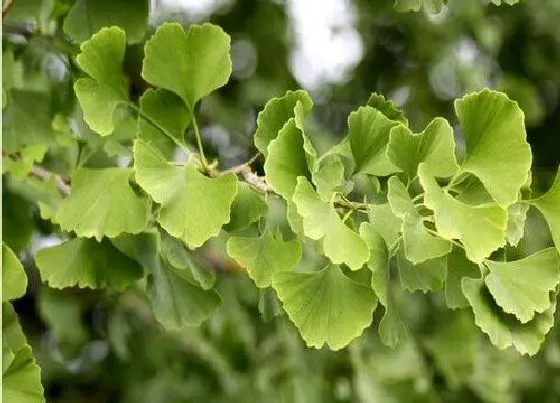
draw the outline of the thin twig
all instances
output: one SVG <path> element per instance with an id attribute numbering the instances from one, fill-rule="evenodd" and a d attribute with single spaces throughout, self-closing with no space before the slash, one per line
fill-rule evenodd
<path id="1" fill-rule="evenodd" d="M 70 185 L 59 175 L 51 172 L 39 166 L 35 165 L 31 168 L 30 175 L 42 181 L 46 181 L 53 177 L 55 182 L 56 187 L 63 196 L 68 196 L 71 191 Z"/>
<path id="2" fill-rule="evenodd" d="M 258 158 L 260 155 L 260 153 L 257 153 L 251 158 L 246 162 L 228 169 L 222 173 L 224 173 L 224 174 L 232 172 L 233 173 L 241 173 L 251 166 Z"/>

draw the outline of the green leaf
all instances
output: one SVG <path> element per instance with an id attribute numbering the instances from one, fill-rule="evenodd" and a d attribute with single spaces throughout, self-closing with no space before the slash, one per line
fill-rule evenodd
<path id="1" fill-rule="evenodd" d="M 548 192 L 541 196 L 527 202 L 537 207 L 544 216 L 548 224 L 555 246 L 560 253 L 560 169 L 559 169 L 554 182 Z"/>
<path id="2" fill-rule="evenodd" d="M 479 267 L 467 258 L 463 249 L 459 247 L 454 247 L 452 251 L 447 257 L 447 276 L 445 280 L 445 297 L 447 306 L 452 309 L 463 308 L 468 307 L 468 302 L 463 293 L 461 287 L 461 282 L 464 277 L 476 278 L 480 278 L 481 272 Z"/>
<path id="3" fill-rule="evenodd" d="M 22 147 L 19 151 L 18 154 L 20 158 L 16 160 L 9 157 L 2 159 L 2 173 L 4 174 L 9 172 L 13 178 L 19 181 L 22 180 L 31 173 L 32 168 L 35 163 L 42 161 L 47 151 L 47 146 L 44 144 L 39 144 L 35 145 L 30 145 Z"/>
<path id="4" fill-rule="evenodd" d="M 338 350 L 344 347 L 361 334 L 365 328 L 371 324 L 373 312 L 376 306 L 377 301 L 371 289 L 346 277 L 338 266 L 330 265 L 319 271 L 312 273 L 301 273 L 283 272 L 276 275 L 273 280 L 273 285 L 290 319 L 298 328 L 307 345 L 311 347 L 320 348 L 326 343 L 332 350 Z"/>
<path id="5" fill-rule="evenodd" d="M 485 282 L 496 303 L 507 313 L 514 314 L 522 323 L 526 323 L 533 319 L 536 313 L 542 313 L 550 307 L 549 295 L 557 286 L 560 282 L 560 259 L 557 252 L 554 248 L 547 248 L 520 260 L 504 262 L 486 260 L 484 264 L 490 269 L 489 275 L 485 278 Z"/>
<path id="6" fill-rule="evenodd" d="M 391 129 L 387 153 L 390 161 L 395 165 L 402 169 L 410 180 L 416 176 L 419 163 L 424 162 L 428 171 L 431 176 L 440 177 L 448 177 L 454 175 L 460 167 L 457 164 L 454 152 L 455 146 L 452 128 L 446 120 L 442 118 L 434 118 L 422 133 L 415 134 L 402 124 Z"/>
<path id="7" fill-rule="evenodd" d="M 90 77 L 77 80 L 74 85 L 75 92 L 83 112 L 84 119 L 92 130 L 103 136 L 111 134 L 114 130 L 114 117 L 115 111 L 119 105 L 126 105 L 128 101 L 128 90 L 126 81 L 122 74 L 125 49 L 125 32 L 117 27 L 103 28 L 80 46 L 81 53 L 77 57 L 77 62 L 80 67 Z"/>
<path id="8" fill-rule="evenodd" d="M 393 176 L 389 178 L 387 185 L 388 185 L 387 199 L 393 213 L 396 217 L 402 220 L 406 215 L 413 216 L 418 216 L 416 209 L 407 189 L 397 176 Z"/>
<path id="9" fill-rule="evenodd" d="M 440 12 L 445 4 L 446 4 L 446 0 L 395 0 L 394 6 L 397 12 L 419 11 L 422 5 L 422 3 L 426 12 L 436 14 Z"/>
<path id="10" fill-rule="evenodd" d="M 321 200 L 314 190 L 311 184 L 303 177 L 299 177 L 293 199 L 299 214 L 303 219 L 303 226 L 305 235 L 314 240 L 323 240 L 323 252 L 335 264 L 345 264 L 353 270 L 359 270 L 369 258 L 369 250 L 367 244 L 358 234 L 347 227 L 337 213 L 333 204 Z"/>
<path id="11" fill-rule="evenodd" d="M 157 28 L 156 32 L 146 43 L 142 74 L 143 78 L 151 84 L 172 91 L 181 97 L 192 114 L 196 102 L 210 93 L 226 84 L 231 73 L 230 44 L 230 37 L 220 27 L 207 23 L 200 25 L 192 24 L 186 34 L 180 23 L 165 23 Z M 172 62 L 169 61 L 170 54 L 174 56 Z"/>
<path id="12" fill-rule="evenodd" d="M 514 315 L 504 313 L 494 302 L 482 279 L 463 278 L 462 283 L 462 289 L 472 308 L 475 318 L 476 325 L 489 336 L 491 343 L 502 350 L 512 346 L 522 354 L 533 355 L 537 353 L 547 334 L 554 324 L 554 314 L 556 307 L 556 295 L 551 296 L 550 307 L 543 313 L 537 314 L 530 322 L 523 324 L 518 321 Z"/>
<path id="13" fill-rule="evenodd" d="M 166 156 L 172 156 L 175 148 L 175 144 L 181 145 L 185 145 L 185 131 L 191 122 L 187 109 L 182 99 L 173 93 L 165 90 L 159 89 L 157 90 L 149 89 L 144 92 L 140 99 L 139 103 L 141 114 L 138 118 L 138 138 L 153 144 L 158 149 Z M 168 135 L 167 137 L 162 131 L 163 129 Z"/>
<path id="14" fill-rule="evenodd" d="M 15 313 L 11 304 L 4 302 L 2 305 L 2 340 L 3 354 L 2 363 L 3 367 L 2 380 L 2 402 L 31 403 L 40 403 L 45 402 L 43 395 L 44 390 L 41 381 L 41 370 L 34 360 L 31 348 L 27 343 L 26 339 L 19 324 Z"/>
<path id="15" fill-rule="evenodd" d="M 442 238 L 450 240 L 459 239 L 464 245 L 467 257 L 475 263 L 480 263 L 495 250 L 505 245 L 507 218 L 507 212 L 499 206 L 495 204 L 472 206 L 463 203 L 455 199 L 445 190 L 439 187 L 434 178 L 428 175 L 422 163 L 419 167 L 420 182 L 425 191 L 424 205 L 434 211 L 435 224 L 438 233 Z"/>
<path id="16" fill-rule="evenodd" d="M 267 213 L 268 206 L 263 196 L 253 189 L 245 182 L 240 182 L 238 188 L 238 192 L 231 206 L 231 217 L 229 222 L 224 226 L 224 230 L 229 232 L 240 231 L 248 228 L 253 223 L 257 221 Z"/>
<path id="17" fill-rule="evenodd" d="M 393 212 L 389 203 L 385 203 L 383 204 L 371 204 L 368 206 L 369 214 L 369 221 L 381 235 L 385 241 L 389 249 L 392 249 L 399 239 L 399 235 L 401 231 L 401 221 Z"/>
<path id="18" fill-rule="evenodd" d="M 478 336 L 472 320 L 465 312 L 462 311 L 453 315 L 450 322 L 437 329 L 435 334 L 428 339 L 426 343 L 427 349 L 434 357 L 436 366 L 440 369 L 450 387 L 455 390 L 468 380 L 473 370 L 478 344 Z"/>
<path id="19" fill-rule="evenodd" d="M 367 263 L 368 268 L 372 271 L 371 284 L 372 288 L 381 304 L 387 307 L 388 301 L 389 273 L 389 253 L 385 241 L 378 231 L 370 223 L 364 222 L 359 227 L 360 235 L 366 242 L 370 251 L 370 257 Z"/>
<path id="20" fill-rule="evenodd" d="M 64 33 L 70 37 L 74 42 L 81 42 L 87 39 L 100 29 L 106 26 L 114 25 L 122 28 L 126 33 L 127 43 L 136 43 L 142 41 L 146 32 L 148 23 L 149 1 L 145 0 L 122 0 L 118 1 L 106 0 L 77 0 L 64 20 L 63 27 Z"/>
<path id="21" fill-rule="evenodd" d="M 271 185 L 277 193 L 281 195 L 287 200 L 291 200 L 297 183 L 298 176 L 310 177 L 306 155 L 304 149 L 304 142 L 303 135 L 294 118 L 290 118 L 280 131 L 275 139 L 271 141 L 268 147 L 268 156 L 265 162 L 264 167 L 267 183 Z"/>
<path id="22" fill-rule="evenodd" d="M 263 288 L 270 286 L 273 278 L 277 273 L 285 271 L 292 271 L 301 259 L 302 251 L 301 243 L 296 239 L 289 241 L 284 241 L 281 239 L 277 239 L 267 230 L 262 236 L 257 238 L 237 237 L 230 238 L 227 243 L 227 249 L 228 255 L 237 261 L 239 265 L 247 269 L 249 275 L 254 281 L 258 288 Z"/>
<path id="23" fill-rule="evenodd" d="M 72 176 L 72 193 L 63 201 L 59 210 L 54 219 L 65 231 L 75 231 L 79 237 L 95 237 L 99 242 L 104 236 L 115 237 L 122 233 L 140 233 L 146 228 L 149 216 L 149 201 L 146 197 L 136 194 L 129 182 L 132 175 L 132 168 L 119 168 L 87 169 L 83 168 L 74 172 Z"/>
<path id="24" fill-rule="evenodd" d="M 381 112 L 368 106 L 362 107 L 350 114 L 348 121 L 350 144 L 353 156 L 356 163 L 356 171 L 378 176 L 385 176 L 399 171 L 399 168 L 392 164 L 387 157 L 386 152 L 389 140 L 390 129 L 399 123 L 389 119 Z"/>
<path id="25" fill-rule="evenodd" d="M 408 121 L 403 111 L 396 106 L 393 101 L 385 99 L 384 95 L 373 92 L 370 96 L 366 104 L 366 105 L 379 111 L 384 114 L 387 118 L 391 120 L 400 122 L 406 126 L 408 126 Z"/>
<path id="26" fill-rule="evenodd" d="M 532 158 L 530 147 L 526 140 L 526 134 L 523 113 L 516 102 L 510 100 L 504 93 L 488 90 L 470 94 L 455 102 L 455 107 L 465 139 L 466 155 L 461 167 L 461 172 L 470 172 L 477 176 L 497 203 L 505 207 L 517 201 L 520 189 L 527 181 Z"/>
<path id="27" fill-rule="evenodd" d="M 339 155 L 335 154 L 329 154 L 323 156 L 316 161 L 312 174 L 312 181 L 321 199 L 327 201 L 331 199 L 332 195 L 336 192 L 344 193 L 344 166 Z"/>
<path id="28" fill-rule="evenodd" d="M 19 260 L 12 250 L 2 241 L 2 302 L 22 297 L 25 294 L 27 286 L 27 277 L 24 268 Z"/>
<path id="29" fill-rule="evenodd" d="M 142 276 L 142 271 L 136 262 L 119 252 L 106 238 L 99 243 L 93 239 L 75 238 L 61 245 L 39 250 L 34 257 L 42 279 L 48 283 L 51 288 L 63 288 L 75 286 L 99 289 L 107 288 L 117 291 L 122 291 L 136 280 Z"/>
<path id="30" fill-rule="evenodd" d="M 525 229 L 525 223 L 527 215 L 527 212 L 529 208 L 529 204 L 525 203 L 514 203 L 508 207 L 507 240 L 509 244 L 513 246 L 517 246 L 520 241 L 523 237 Z"/>
<path id="31" fill-rule="evenodd" d="M 379 328 L 378 330 L 381 342 L 391 348 L 395 348 L 402 344 L 408 338 L 408 331 L 406 326 L 402 319 L 393 299 L 389 298 L 385 307 L 385 313 L 379 324 Z"/>
<path id="32" fill-rule="evenodd" d="M 403 287 L 411 292 L 419 290 L 425 293 L 438 290 L 442 288 L 446 276 L 447 266 L 447 262 L 446 258 L 438 258 L 424 261 L 418 264 L 414 264 L 405 257 L 403 247 L 401 247 L 397 255 L 400 280 Z"/>
<path id="33" fill-rule="evenodd" d="M 277 137 L 279 132 L 290 118 L 295 117 L 295 108 L 298 100 L 301 104 L 303 116 L 307 115 L 313 107 L 313 103 L 308 93 L 303 90 L 297 90 L 295 91 L 287 91 L 284 96 L 270 99 L 266 104 L 264 108 L 259 114 L 257 118 L 257 129 L 254 136 L 254 142 L 257 149 L 266 157 L 268 154 L 268 144 Z"/>
<path id="34" fill-rule="evenodd" d="M 511 5 L 518 4 L 519 2 L 519 0 L 491 0 L 492 3 L 496 5 L 500 5 L 504 4 Z"/>
<path id="35" fill-rule="evenodd" d="M 166 231 L 174 237 L 183 239 L 191 247 L 199 247 L 210 238 L 218 234 L 222 226 L 230 220 L 230 211 L 231 205 L 237 193 L 237 179 L 235 174 L 231 173 L 215 178 L 209 178 L 200 173 L 192 165 L 178 166 L 168 163 L 160 152 L 142 140 L 136 140 L 134 146 L 134 165 L 137 183 L 161 206 L 156 219 Z"/>

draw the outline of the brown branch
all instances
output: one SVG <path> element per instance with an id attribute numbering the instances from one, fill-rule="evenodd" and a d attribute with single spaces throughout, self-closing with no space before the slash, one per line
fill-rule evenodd
<path id="1" fill-rule="evenodd" d="M 2 18 L 5 18 L 6 15 L 11 8 L 13 4 L 13 0 L 5 0 L 4 4 L 3 2 L 2 13 Z"/>
<path id="2" fill-rule="evenodd" d="M 68 196 L 71 191 L 70 185 L 59 175 L 51 172 L 39 166 L 35 165 L 31 168 L 30 175 L 40 180 L 45 181 L 49 180 L 52 176 L 54 178 L 55 184 L 60 193 L 64 196 Z"/>

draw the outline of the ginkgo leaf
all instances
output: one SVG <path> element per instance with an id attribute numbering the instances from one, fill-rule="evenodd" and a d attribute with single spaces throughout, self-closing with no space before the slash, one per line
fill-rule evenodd
<path id="1" fill-rule="evenodd" d="M 415 134 L 409 129 L 402 125 L 396 126 L 391 129 L 389 141 L 387 150 L 387 154 L 391 162 L 403 170 L 410 180 L 416 176 L 418 165 L 424 162 L 428 171 L 431 176 L 440 177 L 449 177 L 455 174 L 459 168 L 457 164 L 454 152 L 455 146 L 452 128 L 446 120 L 442 118 L 434 118 L 422 133 Z"/>
<path id="2" fill-rule="evenodd" d="M 489 336 L 491 342 L 498 348 L 502 350 L 512 346 L 522 354 L 533 355 L 537 353 L 547 334 L 554 324 L 554 314 L 556 307 L 556 295 L 551 297 L 550 307 L 545 312 L 537 314 L 530 322 L 523 324 L 518 321 L 514 315 L 504 313 L 493 300 L 482 279 L 462 278 L 462 289 L 473 311 L 476 325 Z"/>
<path id="3" fill-rule="evenodd" d="M 181 145 L 185 144 L 184 134 L 190 123 L 190 117 L 187 109 L 182 99 L 177 95 L 171 92 L 161 89 L 155 90 L 149 89 L 144 92 L 139 101 L 139 106 L 142 113 L 138 118 L 138 138 L 146 141 L 152 144 L 166 155 L 172 156 L 176 144 Z M 162 134 L 162 129 L 169 135 Z"/>
<path id="4" fill-rule="evenodd" d="M 368 206 L 369 216 L 369 221 L 381 235 L 385 241 L 389 249 L 392 249 L 399 240 L 399 236 L 401 232 L 401 221 L 393 212 L 389 203 L 385 203 L 383 204 L 372 204 Z"/>
<path id="5" fill-rule="evenodd" d="M 240 182 L 238 188 L 238 192 L 231 206 L 230 221 L 223 226 L 224 230 L 231 232 L 243 230 L 247 228 L 266 214 L 268 207 L 263 196 L 254 190 L 245 182 Z"/>
<path id="6" fill-rule="evenodd" d="M 405 185 L 400 180 L 396 175 L 389 178 L 387 186 L 388 186 L 387 199 L 392 211 L 396 217 L 402 220 L 406 215 L 413 216 L 418 215 L 417 211 Z"/>
<path id="7" fill-rule="evenodd" d="M 378 330 L 381 342 L 391 348 L 395 348 L 402 344 L 408 338 L 408 331 L 406 326 L 402 319 L 393 299 L 391 297 L 387 302 L 384 315 L 379 324 L 379 328 Z"/>
<path id="8" fill-rule="evenodd" d="M 312 181 L 315 186 L 318 193 L 322 200 L 329 201 L 335 192 L 339 192 L 343 193 L 344 189 L 344 166 L 339 155 L 333 154 L 323 155 L 320 159 L 319 158 L 316 162 L 312 172 Z"/>
<path id="9" fill-rule="evenodd" d="M 560 169 L 559 169 L 554 182 L 550 189 L 543 195 L 535 199 L 527 201 L 536 207 L 544 216 L 548 224 L 555 246 L 560 253 Z"/>
<path id="10" fill-rule="evenodd" d="M 408 126 L 408 121 L 403 111 L 396 106 L 393 101 L 385 99 L 384 95 L 373 92 L 370 96 L 366 104 L 366 105 L 375 109 L 379 111 L 384 114 L 387 118 L 391 120 L 400 122 L 406 126 Z"/>
<path id="11" fill-rule="evenodd" d="M 33 356 L 31 348 L 27 343 L 25 336 L 18 322 L 16 314 L 11 305 L 5 301 L 2 305 L 2 364 L 3 368 L 2 379 L 2 402 L 41 403 L 45 402 L 43 395 L 44 391 L 41 381 L 41 369 L 36 363 Z"/>
<path id="12" fill-rule="evenodd" d="M 445 297 L 447 306 L 452 309 L 463 308 L 468 307 L 468 302 L 463 293 L 461 287 L 461 282 L 464 277 L 476 278 L 480 278 L 481 272 L 479 266 L 472 262 L 467 258 L 463 249 L 455 246 L 452 251 L 447 257 L 447 275 L 445 281 Z"/>
<path id="13" fill-rule="evenodd" d="M 172 91 L 181 97 L 192 113 L 196 102 L 210 93 L 226 84 L 231 73 L 230 38 L 220 27 L 207 23 L 200 25 L 192 24 L 186 34 L 180 23 L 165 23 L 158 27 L 155 33 L 145 44 L 145 56 L 142 71 L 143 78 L 151 84 Z M 173 62 L 169 62 L 169 55 L 174 55 Z"/>
<path id="14" fill-rule="evenodd" d="M 466 154 L 461 167 L 461 172 L 470 172 L 477 176 L 498 204 L 505 207 L 517 201 L 520 189 L 526 182 L 528 177 L 532 159 L 530 147 L 526 140 L 526 134 L 523 113 L 516 102 L 510 100 L 505 94 L 485 89 L 479 92 L 470 94 L 455 102 L 455 108 L 465 140 Z"/>
<path id="15" fill-rule="evenodd" d="M 291 200 L 299 176 L 310 177 L 306 156 L 303 148 L 304 142 L 302 132 L 297 126 L 294 118 L 290 118 L 280 131 L 275 139 L 271 141 L 268 147 L 268 156 L 265 162 L 264 167 L 267 183 L 271 185 L 277 193 L 281 195 L 287 200 Z"/>
<path id="16" fill-rule="evenodd" d="M 280 239 L 276 239 L 268 230 L 259 238 L 238 237 L 233 237 L 228 240 L 227 245 L 227 249 L 228 255 L 237 261 L 239 265 L 247 269 L 248 274 L 259 288 L 264 288 L 270 286 L 274 275 L 283 271 L 292 271 L 301 259 L 302 251 L 301 243 L 297 239 L 286 241 Z"/>
<path id="17" fill-rule="evenodd" d="M 468 258 L 475 263 L 479 263 L 497 249 L 505 245 L 506 239 L 507 211 L 496 204 L 490 204 L 473 206 L 465 204 L 455 199 L 444 189 L 440 188 L 434 178 L 427 174 L 422 163 L 418 170 L 421 184 L 425 191 L 424 205 L 434 211 L 435 224 L 438 233 L 442 238 L 450 240 L 458 239 L 463 243 Z"/>
<path id="18" fill-rule="evenodd" d="M 27 286 L 27 277 L 22 264 L 12 250 L 3 242 L 2 243 L 2 302 L 21 297 L 25 294 Z"/>
<path id="19" fill-rule="evenodd" d="M 295 109 L 297 101 L 300 101 L 304 116 L 310 112 L 313 106 L 313 103 L 308 93 L 303 90 L 297 90 L 295 91 L 287 91 L 284 96 L 270 99 L 266 104 L 264 108 L 259 114 L 257 118 L 257 128 L 254 137 L 254 143 L 258 150 L 266 157 L 268 154 L 268 144 L 277 137 L 279 132 L 290 118 L 295 117 Z"/>
<path id="20" fill-rule="evenodd" d="M 103 28 L 80 46 L 81 53 L 77 57 L 77 62 L 80 67 L 90 77 L 78 79 L 73 86 L 83 112 L 84 119 L 92 130 L 103 136 L 111 134 L 114 129 L 114 114 L 117 107 L 128 102 L 128 90 L 126 81 L 122 73 L 125 50 L 125 33 L 121 28 L 115 27 Z"/>
<path id="21" fill-rule="evenodd" d="M 418 264 L 412 264 L 406 257 L 402 246 L 397 254 L 400 281 L 403 287 L 411 292 L 419 290 L 425 293 L 438 290 L 442 288 L 446 276 L 447 266 L 447 262 L 446 258 L 437 258 L 424 261 Z"/>
<path id="22" fill-rule="evenodd" d="M 282 272 L 277 274 L 273 280 L 273 285 L 290 319 L 296 326 L 308 346 L 317 348 L 321 348 L 325 343 L 333 350 L 338 350 L 344 347 L 361 334 L 372 322 L 372 315 L 377 303 L 375 296 L 370 288 L 348 278 L 338 266 L 330 265 L 319 271 L 312 273 L 302 273 Z"/>
<path id="23" fill-rule="evenodd" d="M 508 243 L 513 246 L 517 246 L 519 242 L 523 237 L 525 229 L 525 223 L 527 215 L 527 212 L 529 208 L 529 204 L 525 203 L 518 203 L 511 204 L 508 208 L 507 238 Z"/>
<path id="24" fill-rule="evenodd" d="M 230 220 L 230 209 L 237 192 L 237 178 L 232 172 L 217 178 L 210 178 L 197 171 L 193 165 L 177 166 L 167 162 L 163 155 L 149 144 L 141 140 L 136 140 L 134 146 L 134 166 L 137 183 L 161 206 L 156 219 L 166 231 L 174 237 L 183 239 L 191 247 L 199 247 L 210 238 L 218 234 L 222 226 Z"/>
<path id="25" fill-rule="evenodd" d="M 72 192 L 62 203 L 59 210 L 54 219 L 64 230 L 76 232 L 79 237 L 95 237 L 99 242 L 104 236 L 115 237 L 122 233 L 138 233 L 143 231 L 146 227 L 149 215 L 149 201 L 146 197 L 136 194 L 129 182 L 132 175 L 132 169 L 126 168 L 83 169 L 75 170 L 72 176 Z"/>
<path id="26" fill-rule="evenodd" d="M 64 19 L 63 28 L 64 32 L 75 42 L 81 42 L 87 39 L 98 30 L 108 25 L 115 25 L 123 28 L 126 33 L 128 43 L 135 43 L 140 42 L 143 38 L 147 29 L 148 23 L 149 1 L 145 0 L 122 0 L 118 1 L 106 0 L 77 0 Z"/>
<path id="27" fill-rule="evenodd" d="M 555 248 L 547 248 L 520 260 L 504 262 L 486 260 L 484 264 L 491 271 L 485 279 L 485 283 L 497 304 L 507 313 L 514 314 L 522 323 L 526 323 L 533 319 L 536 313 L 542 313 L 550 307 L 549 294 L 560 284 L 560 259 Z"/>
<path id="28" fill-rule="evenodd" d="M 389 271 L 389 254 L 385 240 L 383 238 L 373 225 L 364 221 L 359 228 L 360 235 L 366 242 L 370 251 L 370 257 L 367 263 L 368 268 L 372 271 L 371 284 L 372 288 L 378 298 L 380 303 L 386 307 L 388 303 Z"/>
<path id="29" fill-rule="evenodd" d="M 37 252 L 35 260 L 42 279 L 48 283 L 51 288 L 64 288 L 73 286 L 95 288 L 106 288 L 118 291 L 122 291 L 136 280 L 142 276 L 142 270 L 136 262 L 123 254 L 110 243 L 107 239 L 103 239 L 100 243 L 94 240 L 85 238 L 75 238 L 61 245 L 42 249 Z"/>
<path id="30" fill-rule="evenodd" d="M 365 241 L 344 223 L 337 213 L 333 204 L 321 200 L 314 190 L 311 184 L 303 177 L 299 177 L 293 198 L 298 213 L 303 219 L 303 226 L 305 235 L 314 240 L 323 240 L 323 252 L 335 264 L 345 264 L 353 270 L 358 270 L 369 258 L 369 250 Z"/>
<path id="31" fill-rule="evenodd" d="M 390 130 L 399 123 L 388 118 L 381 112 L 373 108 L 367 107 L 362 107 L 350 114 L 348 121 L 350 144 L 353 156 L 356 163 L 356 171 L 378 176 L 385 176 L 398 171 L 400 169 L 390 162 L 386 154 L 389 138 Z"/>

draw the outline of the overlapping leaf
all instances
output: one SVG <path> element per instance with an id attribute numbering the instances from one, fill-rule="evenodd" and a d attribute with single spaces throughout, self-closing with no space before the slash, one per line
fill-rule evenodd
<path id="1" fill-rule="evenodd" d="M 560 252 L 560 168 L 554 182 L 548 192 L 534 200 L 528 201 L 533 205 L 539 209 L 544 216 L 547 222 L 555 244 L 558 251 Z"/>
<path id="2" fill-rule="evenodd" d="M 74 85 L 76 95 L 83 111 L 84 119 L 92 130 L 103 136 L 111 134 L 114 129 L 114 123 L 113 116 L 117 107 L 128 102 L 128 88 L 122 73 L 126 42 L 125 33 L 121 28 L 115 27 L 103 28 L 80 46 L 81 53 L 77 57 L 77 62 L 80 67 L 89 77 L 77 80 Z"/>
<path id="3" fill-rule="evenodd" d="M 222 226 L 230 220 L 230 211 L 231 205 L 237 193 L 237 179 L 234 173 L 230 173 L 217 178 L 209 178 L 200 173 L 193 165 L 178 166 L 168 163 L 161 153 L 149 144 L 142 140 L 137 140 L 134 145 L 134 165 L 137 183 L 161 206 L 156 219 L 168 233 L 177 238 L 182 238 L 190 247 L 199 247 L 210 238 L 218 234 Z"/>
<path id="4" fill-rule="evenodd" d="M 25 294 L 27 286 L 27 277 L 22 264 L 12 250 L 2 241 L 2 302 L 21 297 Z"/>
<path id="5" fill-rule="evenodd" d="M 415 265 L 406 258 L 403 248 L 402 247 L 397 255 L 399 273 L 401 284 L 404 288 L 410 291 L 414 291 L 419 290 L 425 293 L 429 291 L 435 291 L 442 288 L 446 276 L 447 266 L 447 259 L 441 257 L 424 261 Z"/>
<path id="6" fill-rule="evenodd" d="M 375 296 L 370 288 L 346 277 L 338 266 L 330 265 L 315 273 L 299 273 L 283 272 L 276 275 L 273 281 L 273 285 L 289 317 L 298 328 L 303 338 L 310 347 L 320 348 L 326 343 L 332 350 L 338 350 L 346 346 L 350 341 L 359 336 L 372 320 L 372 315 L 377 302 Z"/>
<path id="7" fill-rule="evenodd" d="M 129 182 L 132 175 L 132 168 L 122 168 L 85 169 L 75 170 L 72 176 L 72 193 L 62 203 L 59 210 L 54 219 L 64 230 L 75 231 L 80 237 L 95 237 L 99 242 L 104 236 L 115 237 L 122 233 L 139 233 L 146 228 L 149 215 L 149 201 L 146 197 L 136 193 Z"/>
<path id="8" fill-rule="evenodd" d="M 393 101 L 387 99 L 381 94 L 373 92 L 370 96 L 365 106 L 371 107 L 377 110 L 384 114 L 387 118 L 391 120 L 400 122 L 406 126 L 408 126 L 408 120 L 405 115 L 403 111 L 396 106 Z"/>
<path id="9" fill-rule="evenodd" d="M 245 182 L 240 182 L 238 186 L 238 192 L 231 206 L 230 221 L 223 227 L 226 231 L 230 232 L 243 230 L 247 228 L 266 214 L 268 206 L 263 196 L 254 190 Z"/>
<path id="10" fill-rule="evenodd" d="M 196 102 L 213 91 L 226 84 L 231 73 L 230 38 L 220 27 L 207 23 L 200 25 L 192 24 L 186 34 L 180 23 L 166 23 L 158 27 L 154 35 L 145 44 L 145 56 L 142 71 L 142 75 L 146 81 L 156 86 L 172 91 L 181 97 L 191 112 L 193 112 Z M 170 54 L 174 56 L 173 61 L 169 61 Z"/>
<path id="11" fill-rule="evenodd" d="M 463 293 L 461 287 L 461 282 L 464 277 L 476 278 L 480 278 L 481 272 L 479 267 L 467 258 L 463 249 L 455 246 L 452 251 L 447 257 L 447 275 L 445 281 L 445 297 L 447 306 L 452 309 L 460 308 L 464 308 L 468 306 L 468 302 Z"/>
<path id="12" fill-rule="evenodd" d="M 369 250 L 365 241 L 355 232 L 346 226 L 336 211 L 333 204 L 321 200 L 305 177 L 298 177 L 293 199 L 299 214 L 303 219 L 303 228 L 306 236 L 315 240 L 322 239 L 324 254 L 335 264 L 345 264 L 353 270 L 358 270 L 369 258 Z"/>

